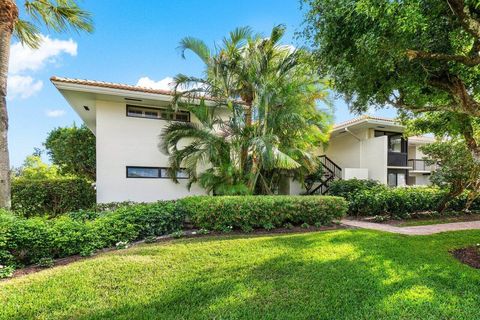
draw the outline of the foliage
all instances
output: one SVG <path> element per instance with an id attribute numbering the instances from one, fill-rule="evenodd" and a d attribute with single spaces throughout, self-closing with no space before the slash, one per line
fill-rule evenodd
<path id="1" fill-rule="evenodd" d="M 39 155 L 31 155 L 27 156 L 22 166 L 16 170 L 13 176 L 13 179 L 40 180 L 60 178 L 59 168 L 55 165 L 51 165 L 44 163 Z"/>
<path id="2" fill-rule="evenodd" d="M 321 80 L 309 66 L 310 56 L 305 50 L 279 44 L 286 29 L 281 25 L 273 28 L 269 37 L 265 38 L 253 34 L 249 28 L 239 28 L 231 32 L 221 45 L 212 50 L 201 40 L 189 37 L 182 40 L 180 47 L 183 57 L 186 51 L 194 52 L 205 65 L 204 77 L 200 78 L 178 75 L 175 79 L 175 95 L 173 102 L 175 106 L 189 109 L 200 123 L 171 123 L 162 133 L 162 150 L 170 155 L 170 167 L 175 170 L 185 167 L 190 175 L 190 183 L 196 182 L 214 194 L 226 195 L 243 194 L 271 194 L 277 192 L 281 180 L 292 175 L 301 181 L 307 174 L 313 172 L 318 165 L 312 152 L 322 143 L 327 141 L 330 122 L 329 113 L 319 110 L 317 103 L 327 101 L 327 83 Z M 226 119 L 225 107 L 231 115 Z M 187 145 L 180 144 L 187 139 Z M 198 173 L 206 165 L 206 170 Z"/>
<path id="3" fill-rule="evenodd" d="M 77 127 L 75 125 L 71 127 L 57 128 L 50 132 L 44 144 L 47 150 L 47 153 L 54 164 L 60 168 L 62 174 L 69 174 L 84 177 L 95 182 L 96 172 L 96 139 L 93 133 L 84 125 Z"/>
<path id="4" fill-rule="evenodd" d="M 178 201 L 179 210 L 189 216 L 194 225 L 211 230 L 223 230 L 228 227 L 232 227 L 236 229 L 263 228 L 267 226 L 280 227 L 287 223 L 299 225 L 305 222 L 313 225 L 317 222 L 324 224 L 329 224 L 335 219 L 339 219 L 346 213 L 347 207 L 346 201 L 340 197 L 318 196 L 221 196 L 215 197 L 199 196 L 186 198 Z"/>
<path id="5" fill-rule="evenodd" d="M 349 180 L 336 180 L 331 182 L 329 186 L 328 194 L 332 196 L 337 196 L 345 198 L 347 201 L 351 201 L 356 194 L 364 190 L 368 190 L 374 188 L 387 188 L 387 187 L 374 180 L 347 179 Z"/>
<path id="6" fill-rule="evenodd" d="M 12 181 L 12 210 L 28 217 L 35 215 L 39 215 L 48 214 L 52 216 L 56 216 L 62 213 L 83 209 L 88 209 L 95 206 L 96 197 L 96 193 L 92 183 L 82 178 L 62 178 L 35 180 L 29 180 L 21 178 Z"/>
<path id="7" fill-rule="evenodd" d="M 352 109 L 357 112 L 365 111 L 370 107 L 382 107 L 389 104 L 405 112 L 417 115 L 432 112 L 451 114 L 464 118 L 480 116 L 480 60 L 479 55 L 480 45 L 480 13 L 477 1 L 450 0 L 446 1 L 421 0 L 417 1 L 361 0 L 303 0 L 308 7 L 303 35 L 315 49 L 316 63 L 322 73 L 332 77 L 335 89 L 349 101 Z M 472 135 L 472 124 L 465 124 L 467 128 L 460 130 L 476 162 L 480 162 L 480 137 Z"/>
<path id="8" fill-rule="evenodd" d="M 26 265 L 39 262 L 46 258 L 59 258 L 79 254 L 87 256 L 92 254 L 95 250 L 114 246 L 119 243 L 128 243 L 135 240 L 166 234 L 180 229 L 183 223 L 184 216 L 177 212 L 175 204 L 172 200 L 150 204 L 141 204 L 129 207 L 123 207 L 114 211 L 106 212 L 101 216 L 92 220 L 75 219 L 68 216 L 63 216 L 50 220 L 43 217 L 24 218 L 5 211 L 0 212 L 0 265 Z"/>
<path id="9" fill-rule="evenodd" d="M 0 265 L 0 279 L 8 278 L 12 276 L 14 274 L 15 268 L 12 266 L 6 266 Z"/>
<path id="10" fill-rule="evenodd" d="M 430 211 L 436 211 L 439 205 L 445 197 L 448 191 L 434 187 L 407 187 L 387 188 L 383 186 L 377 186 L 372 188 L 362 190 L 353 195 L 349 203 L 349 214 L 363 216 L 373 216 L 388 215 L 395 218 L 409 218 L 416 213 Z M 462 210 L 467 205 L 467 196 L 463 194 L 449 204 L 449 208 L 453 210 Z M 480 208 L 480 202 L 474 202 L 471 208 Z"/>
<path id="11" fill-rule="evenodd" d="M 54 266 L 55 262 L 52 258 L 48 257 L 44 257 L 46 258 L 40 258 L 37 264 L 39 267 L 46 268 L 50 268 Z"/>
<path id="12" fill-rule="evenodd" d="M 468 196 L 468 200 L 466 204 L 466 208 L 468 210 L 473 201 L 480 196 L 480 165 L 474 161 L 463 140 L 447 140 L 449 141 L 437 142 L 423 146 L 421 150 L 427 157 L 427 163 L 432 164 L 439 164 L 438 168 L 433 172 L 430 180 L 435 184 L 448 190 L 445 199 L 439 205 L 438 211 L 443 211 L 451 200 L 463 194 L 466 189 Z"/>
<path id="13" fill-rule="evenodd" d="M 479 271 L 461 264 L 452 257 L 448 250 L 475 245 L 480 237 L 480 230 L 451 232 L 425 236 L 405 236 L 376 231 L 344 229 L 335 231 L 254 237 L 237 235 L 196 239 L 183 239 L 149 245 L 142 245 L 77 262 L 61 267 L 15 279 L 0 282 L 0 319 L 66 319 L 74 317 L 81 319 L 351 319 L 448 319 L 465 320 L 480 319 L 479 299 L 480 295 Z"/>

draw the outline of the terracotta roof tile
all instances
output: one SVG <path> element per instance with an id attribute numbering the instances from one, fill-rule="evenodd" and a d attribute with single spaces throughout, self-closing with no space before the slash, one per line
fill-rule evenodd
<path id="1" fill-rule="evenodd" d="M 91 80 L 70 78 L 52 76 L 50 79 L 51 82 L 58 82 L 75 84 L 89 86 L 105 88 L 117 89 L 131 91 L 136 92 L 157 94 L 174 96 L 174 91 L 170 90 L 155 89 L 151 88 L 132 85 L 111 82 Z M 216 99 L 209 97 L 205 97 L 206 100 L 215 101 Z M 243 104 L 242 100 L 236 102 Z"/>

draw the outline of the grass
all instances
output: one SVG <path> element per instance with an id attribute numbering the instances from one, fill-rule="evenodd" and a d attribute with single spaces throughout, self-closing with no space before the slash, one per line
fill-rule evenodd
<path id="1" fill-rule="evenodd" d="M 469 215 L 462 215 L 446 217 L 439 217 L 427 219 L 415 219 L 403 221 L 396 226 L 400 227 L 418 226 L 429 225 L 440 224 L 471 221 L 480 220 L 480 214 L 471 214 Z"/>
<path id="2" fill-rule="evenodd" d="M 232 236 L 220 238 L 180 239 L 167 243 L 143 245 L 120 251 L 111 252 L 100 256 L 0 283 L 0 319 L 6 319 L 267 319 L 480 319 L 480 271 L 461 264 L 449 254 L 448 250 L 480 242 L 480 230 L 413 237 L 363 230 L 338 230 L 334 231 L 302 234 L 249 237 Z"/>

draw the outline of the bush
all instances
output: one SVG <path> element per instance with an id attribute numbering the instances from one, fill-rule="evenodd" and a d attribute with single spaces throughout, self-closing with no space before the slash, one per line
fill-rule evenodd
<path id="1" fill-rule="evenodd" d="M 183 224 L 184 218 L 176 209 L 175 201 L 166 201 L 150 204 L 141 204 L 128 207 L 122 207 L 114 211 L 105 212 L 97 218 L 92 220 L 75 219 L 67 215 L 50 220 L 44 217 L 23 218 L 6 211 L 0 211 L 0 265 L 14 265 L 18 266 L 36 263 L 43 261 L 47 258 L 58 258 L 77 254 L 88 255 L 101 248 L 111 247 L 120 242 L 129 242 L 148 237 L 166 234 L 179 230 Z"/>
<path id="2" fill-rule="evenodd" d="M 195 226 L 212 230 L 222 231 L 232 227 L 236 229 L 247 230 L 253 228 L 261 228 L 268 226 L 280 227 L 288 223 L 299 225 L 306 223 L 314 225 L 315 223 L 330 224 L 332 220 L 342 218 L 347 210 L 347 203 L 343 198 L 327 196 L 218 196 L 214 197 L 202 196 L 183 198 L 177 202 L 179 211 L 189 217 Z"/>
<path id="3" fill-rule="evenodd" d="M 328 195 L 335 196 L 344 197 L 347 201 L 351 201 L 355 195 L 362 191 L 371 189 L 376 187 L 381 188 L 387 189 L 387 187 L 374 180 L 368 180 L 351 179 L 347 180 L 336 180 L 331 183 L 328 190 Z"/>
<path id="4" fill-rule="evenodd" d="M 434 187 L 400 187 L 394 188 L 374 187 L 370 189 L 360 191 L 351 197 L 349 208 L 349 213 L 353 215 L 368 216 L 387 215 L 398 218 L 409 218 L 411 214 L 428 211 L 435 211 L 440 201 L 445 196 L 445 191 Z"/>
<path id="5" fill-rule="evenodd" d="M 81 178 L 62 178 L 60 179 L 30 180 L 22 179 L 14 179 L 12 182 L 12 209 L 17 212 L 27 217 L 38 215 L 43 215 L 46 213 L 52 216 L 56 216 L 62 213 L 83 209 L 93 208 L 95 206 L 96 196 L 95 190 L 91 182 Z"/>

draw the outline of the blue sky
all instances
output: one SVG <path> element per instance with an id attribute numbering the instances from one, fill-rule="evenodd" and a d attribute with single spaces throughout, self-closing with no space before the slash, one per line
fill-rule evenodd
<path id="1" fill-rule="evenodd" d="M 27 155 L 32 153 L 34 147 L 41 147 L 49 131 L 58 126 L 66 126 L 82 122 L 49 81 L 51 75 L 134 84 L 146 77 L 153 81 L 159 81 L 179 73 L 199 75 L 203 65 L 192 55 L 183 60 L 176 49 L 181 38 L 188 36 L 198 37 L 211 44 L 219 40 L 231 30 L 239 26 L 251 26 L 255 31 L 267 34 L 274 25 L 282 23 L 288 27 L 285 42 L 297 46 L 303 44 L 294 37 L 295 31 L 301 31 L 302 14 L 298 0 L 222 0 L 146 0 L 142 1 L 124 0 L 85 0 L 80 4 L 94 15 L 95 29 L 94 34 L 55 34 L 43 29 L 43 34 L 49 37 L 39 51 L 35 52 L 24 49 L 13 40 L 9 78 L 9 93 L 8 104 L 10 120 L 10 130 L 9 134 L 11 161 L 12 166 L 19 166 Z M 351 118 L 346 105 L 340 98 L 335 103 L 335 120 L 339 122 Z M 396 114 L 391 110 L 381 110 L 375 114 L 392 117 Z"/>

